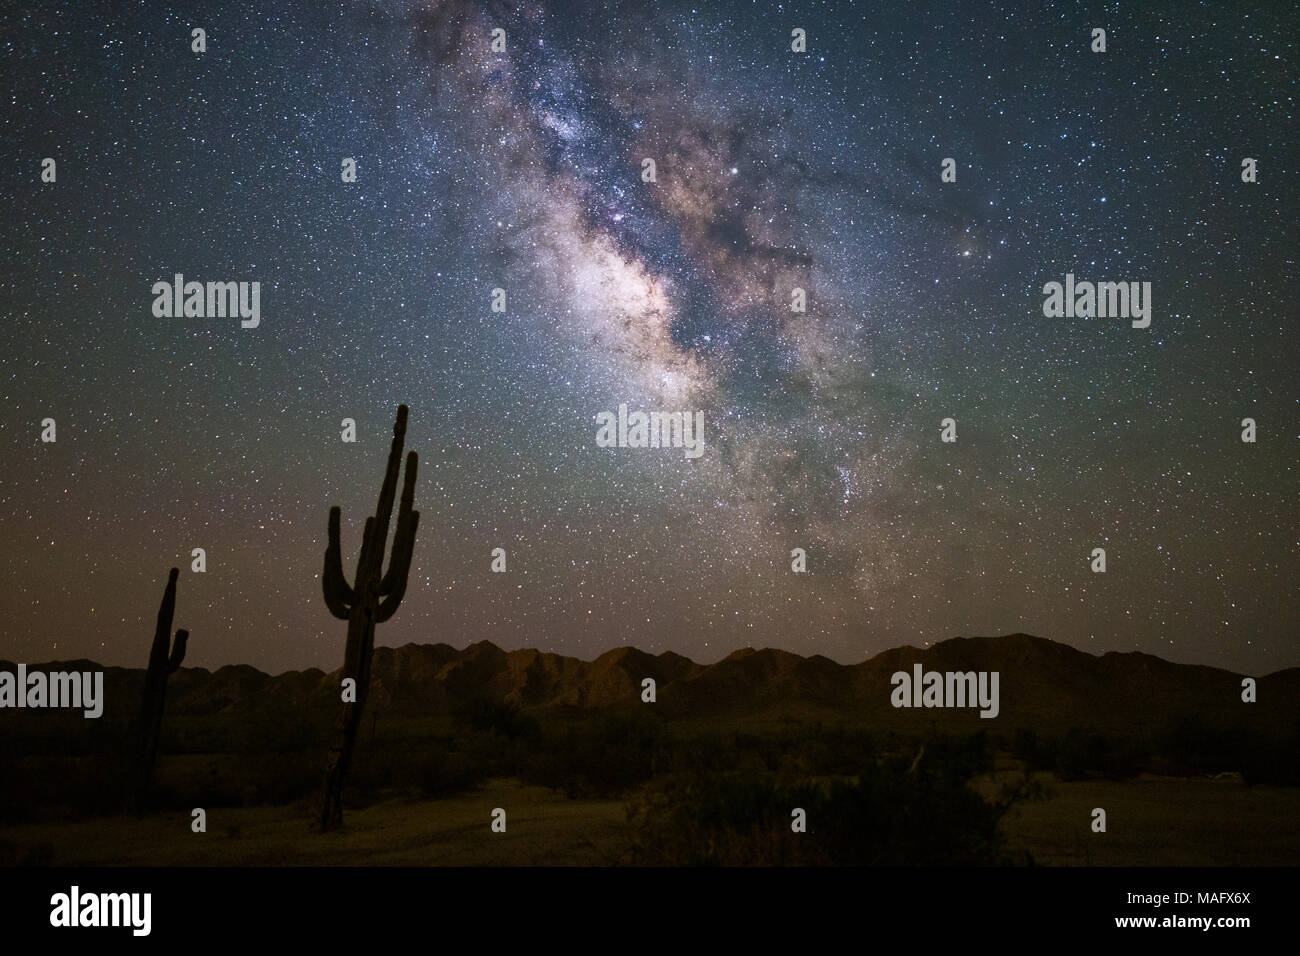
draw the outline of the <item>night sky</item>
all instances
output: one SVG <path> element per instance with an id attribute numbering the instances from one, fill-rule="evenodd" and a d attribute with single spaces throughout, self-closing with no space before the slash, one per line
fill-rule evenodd
<path id="1" fill-rule="evenodd" d="M 1 14 L 5 96 L 0 112 L 5 199 L 0 421 L 0 657 L 144 666 L 168 567 L 182 567 L 175 624 L 191 630 L 187 666 L 249 663 L 267 671 L 340 665 L 346 627 L 326 612 L 319 579 L 330 505 L 342 506 L 344 565 L 349 576 L 379 489 L 397 404 L 411 406 L 407 447 L 420 452 L 419 531 L 406 599 L 377 644 L 491 642 L 589 657 L 623 644 L 713 661 L 745 645 L 854 661 L 893 646 L 1023 630 L 1095 652 L 1135 650 L 1257 674 L 1300 664 L 1300 347 L 1297 343 L 1297 7 L 1292 3 L 1058 4 L 1026 16 L 1015 3 L 298 3 L 118 4 L 110 21 L 76 3 Z M 151 286 L 178 273 L 188 280 L 261 282 L 261 326 L 244 330 L 237 318 L 155 318 Z M 704 412 L 706 452 L 596 447 L 596 413 L 629 408 Z M 1150 328 L 1119 318 L 1044 318 L 1042 287 L 1075 279 L 1153 283 Z M 791 286 L 808 289 L 807 313 L 789 310 Z M 1091 28 L 1106 28 L 1108 52 L 1091 53 Z M 207 573 L 189 571 L 193 547 L 207 549 Z M 807 549 L 808 574 L 791 573 L 794 547 Z M 1258 183 L 1241 182 L 1244 157 L 1258 159 Z M 1089 571 L 1094 547 L 1107 549 L 1107 573 Z M 191 28 L 207 30 L 207 53 L 191 52 Z M 57 183 L 41 183 L 42 158 L 57 160 Z M 339 440 L 344 417 L 358 421 L 357 443 Z M 790 52 L 793 28 L 807 30 L 808 52 Z M 495 547 L 507 549 L 507 573 L 489 571 Z M 1258 421 L 1258 442 L 1240 441 L 1244 417 Z M 944 157 L 957 160 L 957 182 L 939 181 Z M 341 182 L 343 158 L 357 159 L 357 183 Z M 493 288 L 507 290 L 507 312 L 490 311 Z M 939 441 L 945 417 L 957 420 L 957 442 Z M 506 29 L 506 53 L 489 50 L 493 28 Z M 57 442 L 40 441 L 45 417 L 57 420 Z M 656 160 L 657 183 L 641 181 L 644 157 Z"/>

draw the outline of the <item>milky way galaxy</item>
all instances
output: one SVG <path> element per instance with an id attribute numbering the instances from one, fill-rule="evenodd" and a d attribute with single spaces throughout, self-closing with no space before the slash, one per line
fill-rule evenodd
<path id="1" fill-rule="evenodd" d="M 343 507 L 345 553 L 353 553 L 373 504 L 396 404 L 411 406 L 408 446 L 421 453 L 420 530 L 406 601 L 380 643 L 490 641 L 589 657 L 624 643 L 709 661 L 748 645 L 854 661 L 895 645 L 1023 630 L 1097 652 L 1137 650 L 1254 673 L 1300 664 L 1296 348 L 1295 11 L 1283 3 L 1232 16 L 1177 2 L 1129 13 L 1056 4 L 1029 17 L 1010 7 L 716 4 L 294 3 L 136 12 L 110 22 L 71 5 L 3 15 L 10 74 L 4 112 L 11 210 L 3 294 L 11 345 L 0 356 L 6 456 L 0 470 L 0 614 L 8 658 L 91 657 L 108 665 L 142 661 L 165 571 L 205 547 L 209 571 L 182 576 L 177 615 L 196 667 L 243 661 L 268 670 L 335 665 L 341 640 L 319 594 L 328 507 Z M 1041 287 L 1068 274 L 1153 283 L 1153 323 L 1043 317 Z M 261 281 L 261 324 L 152 316 L 150 286 L 179 272 L 196 279 Z M 619 408 L 702 411 L 706 453 L 596 446 L 596 415 Z M 1099 17 L 1112 38 L 1104 57 L 1087 45 Z M 38 182 L 44 156 L 58 158 L 58 184 Z M 1243 156 L 1259 158 L 1260 182 L 1240 181 Z M 46 416 L 59 421 L 57 444 L 38 440 Z M 1258 443 L 1239 440 L 1244 417 L 1259 421 Z M 194 25 L 206 27 L 208 52 L 190 52 Z M 791 29 L 807 30 L 808 52 L 791 52 Z M 338 439 L 346 417 L 358 422 L 357 444 Z M 489 571 L 496 547 L 507 550 L 508 572 Z M 790 571 L 794 548 L 807 551 L 807 574 Z M 1104 576 L 1088 566 L 1096 547 L 1109 555 Z M 956 159 L 957 182 L 940 182 L 944 158 Z M 356 158 L 357 182 L 340 181 L 345 157 Z M 945 418 L 956 420 L 957 442 L 939 440 Z"/>

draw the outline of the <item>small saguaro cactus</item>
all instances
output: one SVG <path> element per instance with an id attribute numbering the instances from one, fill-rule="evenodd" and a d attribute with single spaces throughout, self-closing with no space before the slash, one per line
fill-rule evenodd
<path id="1" fill-rule="evenodd" d="M 142 695 L 142 703 L 135 739 L 136 748 L 127 800 L 127 812 L 138 813 L 143 808 L 153 771 L 161 730 L 168 676 L 180 667 L 185 655 L 188 630 L 178 629 L 175 633 L 175 642 L 171 643 L 171 630 L 175 608 L 179 570 L 172 567 L 160 607 Z"/>
<path id="2" fill-rule="evenodd" d="M 368 694 L 375 625 L 392 618 L 404 596 L 420 512 L 412 510 L 418 458 L 413 450 L 407 455 L 403 489 L 388 571 L 383 573 L 383 559 L 401 462 L 408 411 L 406 404 L 398 408 L 391 449 L 375 515 L 367 518 L 353 586 L 348 585 L 343 574 L 340 538 L 340 508 L 329 509 L 328 540 L 322 577 L 323 594 L 328 609 L 335 617 L 349 621 L 341 686 L 352 680 L 351 694 L 343 690 L 327 763 L 320 826 L 323 832 L 342 826 L 342 793 Z"/>

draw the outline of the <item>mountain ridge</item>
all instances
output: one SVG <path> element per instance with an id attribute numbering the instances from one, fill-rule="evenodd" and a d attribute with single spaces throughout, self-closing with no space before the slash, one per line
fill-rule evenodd
<path id="1" fill-rule="evenodd" d="M 448 716 L 481 701 L 579 718 L 587 711 L 643 708 L 642 680 L 655 679 L 656 706 L 664 717 L 721 721 L 796 720 L 861 724 L 903 733 L 929 729 L 1003 732 L 1020 728 L 1057 729 L 1080 725 L 1125 732 L 1191 719 L 1217 725 L 1300 720 L 1300 667 L 1257 678 L 1258 704 L 1241 702 L 1242 675 L 1205 665 L 1175 663 L 1146 653 L 1109 651 L 1098 655 L 1045 638 L 1016 633 L 995 637 L 956 637 L 927 647 L 892 647 L 855 664 L 840 664 L 818 654 L 806 657 L 776 648 L 740 648 L 713 664 L 700 664 L 670 650 L 655 654 L 628 645 L 607 650 L 589 661 L 528 647 L 509 651 L 483 640 L 459 650 L 443 642 L 375 648 L 368 710 L 400 717 Z M 327 714 L 337 700 L 339 672 L 310 668 L 272 676 L 245 664 L 215 669 L 182 668 L 171 676 L 167 709 L 174 716 L 274 719 L 302 710 Z M 925 671 L 998 671 L 1000 684 L 1000 712 L 994 719 L 980 719 L 977 708 L 894 708 L 891 703 L 892 675 L 920 663 Z M 143 680 L 143 669 L 104 667 L 106 698 L 132 710 Z M 84 659 L 27 665 L 30 670 L 100 669 L 98 664 Z"/>

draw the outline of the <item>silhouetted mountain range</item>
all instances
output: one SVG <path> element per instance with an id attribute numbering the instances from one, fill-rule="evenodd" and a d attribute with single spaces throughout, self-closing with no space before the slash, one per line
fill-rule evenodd
<path id="1" fill-rule="evenodd" d="M 507 652 L 486 641 L 458 650 L 444 644 L 375 648 L 369 709 L 384 716 L 431 717 L 450 714 L 481 700 L 510 704 L 528 711 L 580 717 L 584 712 L 655 706 L 666 717 L 723 724 L 780 721 L 790 718 L 868 726 L 887 731 L 912 732 L 930 729 L 1003 733 L 1023 727 L 1049 732 L 1080 726 L 1125 733 L 1143 732 L 1188 718 L 1211 727 L 1292 728 L 1300 718 L 1300 667 L 1258 678 L 1258 703 L 1242 703 L 1241 675 L 1206 666 L 1177 664 L 1146 654 L 1109 652 L 1098 657 L 1044 638 L 1016 634 L 994 638 L 955 638 L 924 649 L 905 647 L 888 650 L 856 665 L 841 665 L 821 656 L 803 657 L 777 649 L 742 649 L 709 666 L 669 652 L 655 656 L 631 647 L 616 648 L 590 661 L 527 649 Z M 331 713 L 339 695 L 339 673 L 311 669 L 270 676 L 245 664 L 210 670 L 183 667 L 171 677 L 166 704 L 169 717 L 215 717 L 256 727 L 275 720 Z M 891 676 L 920 663 L 926 671 L 998 671 L 1000 712 L 995 719 L 980 719 L 977 709 L 893 708 Z M 106 717 L 134 714 L 143 680 L 143 669 L 105 668 Z M 27 665 L 29 670 L 99 669 L 85 660 Z M 642 679 L 656 680 L 657 702 L 641 703 Z"/>

